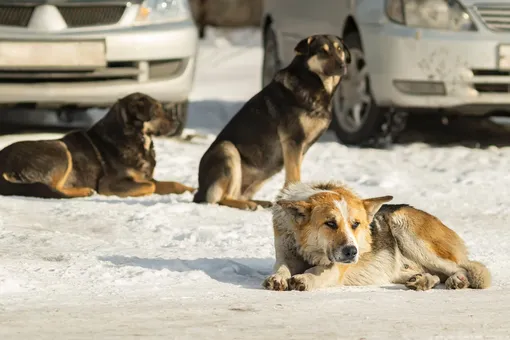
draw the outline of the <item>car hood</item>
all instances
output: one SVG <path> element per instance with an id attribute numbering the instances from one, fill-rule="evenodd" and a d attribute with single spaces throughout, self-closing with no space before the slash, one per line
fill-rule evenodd
<path id="1" fill-rule="evenodd" d="M 485 0 L 487 1 L 481 0 L 459 0 L 459 2 L 460 2 L 467 7 L 470 7 L 475 5 L 475 4 L 479 5 L 488 4 L 492 5 L 495 4 L 501 4 L 510 5 L 510 1 L 508 0 Z"/>

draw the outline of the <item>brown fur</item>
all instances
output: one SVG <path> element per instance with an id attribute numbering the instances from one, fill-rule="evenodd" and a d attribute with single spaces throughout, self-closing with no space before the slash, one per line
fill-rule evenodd
<path id="1" fill-rule="evenodd" d="M 470 260 L 463 240 L 437 218 L 421 210 L 405 205 L 386 205 L 392 196 L 363 199 L 341 184 L 329 183 L 306 184 L 297 183 L 281 191 L 273 211 L 273 221 L 276 257 L 275 272 L 264 281 L 263 286 L 271 290 L 308 290 L 337 285 L 370 285 L 396 283 L 405 284 L 409 289 L 420 290 L 431 289 L 441 282 L 449 289 L 475 288 L 480 290 L 491 285 L 491 275 L 483 264 Z"/>
<path id="2" fill-rule="evenodd" d="M 339 37 L 327 35 L 314 35 L 301 40 L 295 47 L 296 56 L 290 65 L 278 72 L 271 83 L 250 99 L 223 129 L 201 159 L 198 174 L 199 187 L 194 197 L 194 202 L 218 204 L 240 209 L 256 210 L 258 206 L 271 207 L 271 202 L 253 200 L 253 197 L 265 181 L 284 169 L 285 173 L 285 186 L 301 180 L 301 165 L 306 153 L 328 127 L 332 119 L 331 108 L 331 101 L 333 94 L 346 70 L 346 64 L 350 62 L 349 52 Z"/>
<path id="3" fill-rule="evenodd" d="M 28 196 L 47 198 L 69 198 L 90 196 L 96 191 L 100 194 L 124 197 L 131 196 L 143 196 L 155 193 L 160 194 L 181 193 L 195 190 L 177 182 L 159 182 L 152 177 L 156 163 L 154 147 L 152 141 L 152 136 L 171 134 L 178 126 L 167 114 L 160 103 L 151 97 L 141 93 L 134 93 L 118 100 L 103 118 L 88 130 L 70 132 L 60 139 L 39 141 L 24 141 L 13 143 L 0 151 L 0 194 Z"/>

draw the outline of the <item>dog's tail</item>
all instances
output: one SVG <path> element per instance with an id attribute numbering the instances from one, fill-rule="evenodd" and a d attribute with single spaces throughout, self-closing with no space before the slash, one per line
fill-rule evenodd
<path id="1" fill-rule="evenodd" d="M 491 275 L 487 267 L 483 264 L 479 262 L 475 261 L 470 261 L 465 264 L 461 265 L 467 272 L 467 276 L 469 283 L 469 288 L 476 289 L 485 289 L 490 287 L 492 280 Z"/>
<path id="2" fill-rule="evenodd" d="M 69 196 L 45 184 L 39 182 L 29 183 L 20 182 L 12 178 L 4 172 L 0 178 L 0 195 L 9 196 L 22 196 L 29 197 L 50 198 L 59 199 L 70 198 Z"/>

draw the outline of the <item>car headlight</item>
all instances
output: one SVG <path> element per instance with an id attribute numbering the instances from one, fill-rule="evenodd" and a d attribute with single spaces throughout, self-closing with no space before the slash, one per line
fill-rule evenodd
<path id="1" fill-rule="evenodd" d="M 144 0 L 141 5 L 136 19 L 136 24 L 149 24 L 170 21 L 184 20 L 185 19 L 190 18 L 191 15 L 188 0 Z"/>
<path id="2" fill-rule="evenodd" d="M 397 23 L 411 27 L 449 30 L 456 31 L 465 31 L 476 30 L 475 26 L 470 16 L 463 6 L 456 0 L 386 0 L 386 13 L 391 20 Z"/>

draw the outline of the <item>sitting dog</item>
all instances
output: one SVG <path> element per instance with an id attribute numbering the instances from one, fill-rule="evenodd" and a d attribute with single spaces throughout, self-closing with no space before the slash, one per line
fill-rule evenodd
<path id="1" fill-rule="evenodd" d="M 412 290 L 430 290 L 440 282 L 445 283 L 446 289 L 458 289 L 467 288 L 482 289 L 490 286 L 492 276 L 483 264 L 470 260 L 463 240 L 436 217 L 407 205 L 386 205 L 391 196 L 362 199 L 343 185 L 332 183 L 320 183 L 312 184 L 296 183 L 281 191 L 273 208 L 273 221 L 276 261 L 273 274 L 262 283 L 265 288 L 271 290 L 294 290 L 305 291 L 337 285 L 359 286 L 364 285 L 404 284 Z"/>
<path id="2" fill-rule="evenodd" d="M 350 63 L 350 53 L 339 37 L 328 35 L 314 35 L 300 41 L 295 48 L 296 55 L 290 65 L 279 71 L 271 82 L 247 102 L 222 130 L 200 160 L 198 177 L 199 187 L 194 197 L 196 203 L 214 203 L 240 209 L 256 210 L 259 204 L 264 207 L 272 206 L 270 202 L 252 200 L 253 195 L 257 192 L 264 182 L 285 168 L 285 185 L 300 181 L 301 165 L 304 155 L 328 127 L 332 118 L 331 107 L 332 97 L 342 77 L 346 72 L 346 64 Z"/>
<path id="3" fill-rule="evenodd" d="M 36 141 L 21 141 L 12 144 L 0 151 L 0 195 L 8 195 L 31 196 L 45 198 L 72 198 L 89 196 L 96 192 L 102 195 L 129 196 L 142 196 L 155 193 L 160 194 L 181 193 L 195 190 L 177 182 L 159 182 L 152 178 L 156 163 L 154 147 L 150 136 L 171 134 L 177 127 L 171 114 L 164 111 L 161 104 L 149 96 L 141 93 L 133 93 L 117 101 L 105 116 L 88 130 L 71 132 L 60 139 Z"/>

